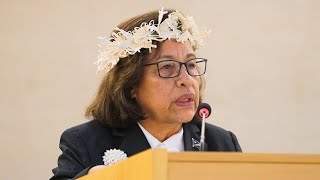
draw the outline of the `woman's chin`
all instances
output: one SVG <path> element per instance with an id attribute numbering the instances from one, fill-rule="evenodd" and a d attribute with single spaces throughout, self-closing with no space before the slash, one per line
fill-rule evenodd
<path id="1" fill-rule="evenodd" d="M 186 116 L 188 115 L 185 114 L 183 115 L 182 115 L 176 118 L 176 122 L 177 121 L 181 123 L 187 123 L 191 121 L 193 119 L 194 115 L 194 114 Z"/>

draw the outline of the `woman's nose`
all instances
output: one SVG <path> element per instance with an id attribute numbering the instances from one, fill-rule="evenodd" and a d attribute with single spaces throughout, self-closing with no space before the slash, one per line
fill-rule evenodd
<path id="1" fill-rule="evenodd" d="M 185 65 L 183 65 L 180 70 L 180 72 L 178 76 L 177 77 L 177 81 L 176 79 L 177 86 L 191 86 L 193 81 L 192 77 L 193 79 L 193 77 L 188 74 L 190 73 L 188 73 Z"/>

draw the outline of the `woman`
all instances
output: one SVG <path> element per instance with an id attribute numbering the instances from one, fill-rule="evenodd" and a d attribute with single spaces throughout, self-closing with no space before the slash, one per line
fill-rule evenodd
<path id="1" fill-rule="evenodd" d="M 202 76 L 205 72 L 207 60 L 196 56 L 195 51 L 202 44 L 202 40 L 208 33 L 204 31 L 200 31 L 191 17 L 184 17 L 180 12 L 159 10 L 159 12 L 155 11 L 138 16 L 124 22 L 113 32 L 110 39 L 101 38 L 100 53 L 97 63 L 99 71 L 103 71 L 105 75 L 95 99 L 87 109 L 86 115 L 94 120 L 88 122 L 66 130 L 61 136 L 60 147 L 62 153 L 58 160 L 58 167 L 53 170 L 54 176 L 50 179 L 65 179 L 76 178 L 94 171 L 114 162 L 105 155 L 109 153 L 120 153 L 130 156 L 150 148 L 164 147 L 171 151 L 198 151 L 200 136 L 199 120 L 194 116 L 201 101 L 204 82 Z M 206 151 L 242 151 L 234 134 L 217 126 L 206 124 Z"/>

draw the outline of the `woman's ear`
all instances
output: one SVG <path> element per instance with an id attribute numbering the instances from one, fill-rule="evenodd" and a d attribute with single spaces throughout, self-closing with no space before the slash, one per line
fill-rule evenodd
<path id="1" fill-rule="evenodd" d="M 137 94 L 137 88 L 135 87 L 131 89 L 131 98 L 134 99 L 136 98 Z"/>

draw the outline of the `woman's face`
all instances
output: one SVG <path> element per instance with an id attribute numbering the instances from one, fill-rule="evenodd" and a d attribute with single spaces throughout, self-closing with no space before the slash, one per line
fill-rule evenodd
<path id="1" fill-rule="evenodd" d="M 165 78 L 159 77 L 157 65 L 151 65 L 144 68 L 144 75 L 140 84 L 133 92 L 133 98 L 134 96 L 146 115 L 146 120 L 161 123 L 177 123 L 179 124 L 191 121 L 197 109 L 199 102 L 199 98 L 200 76 L 191 76 L 188 74 L 184 65 L 182 65 L 179 76 L 172 78 Z M 182 43 L 177 42 L 173 40 L 167 40 L 161 43 L 160 48 L 154 50 L 148 55 L 149 63 L 152 63 L 165 60 L 175 60 L 181 62 L 185 62 L 196 57 L 195 53 L 189 41 Z"/>

